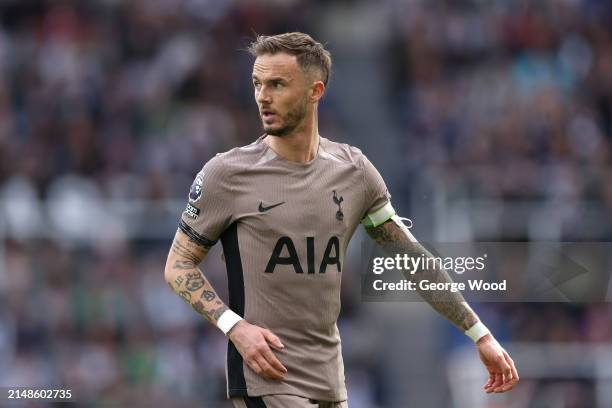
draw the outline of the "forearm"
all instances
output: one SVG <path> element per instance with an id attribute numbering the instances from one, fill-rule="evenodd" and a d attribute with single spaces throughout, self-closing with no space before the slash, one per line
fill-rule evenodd
<path id="1" fill-rule="evenodd" d="M 166 262 L 164 277 L 166 281 L 172 290 L 178 295 L 198 313 L 212 323 L 216 325 L 219 318 L 228 308 L 221 300 L 212 286 L 198 267 L 198 265 L 206 255 L 210 248 L 204 246 L 199 242 L 194 241 L 180 231 L 177 232 Z"/>
<path id="2" fill-rule="evenodd" d="M 406 277 L 416 283 L 420 296 L 426 301 L 438 312 L 449 320 L 462 331 L 466 331 L 479 321 L 478 317 L 465 300 L 460 292 L 420 290 L 419 281 L 427 280 L 432 283 L 451 283 L 452 279 L 444 269 L 437 268 L 437 263 L 432 262 L 436 267 L 429 269 L 420 269 Z M 389 256 L 402 255 L 406 254 L 410 257 L 419 257 L 423 255 L 429 258 L 433 256 L 406 230 L 391 220 L 377 227 L 366 229 L 371 238 L 377 242 Z"/>
<path id="3" fill-rule="evenodd" d="M 421 290 L 419 282 L 423 280 L 427 280 L 432 283 L 453 283 L 452 279 L 446 270 L 437 268 L 431 269 L 420 269 L 408 278 L 414 280 L 420 296 L 426 301 L 439 313 L 444 316 L 456 326 L 463 331 L 467 330 L 479 321 L 478 317 L 465 300 L 462 294 L 458 291 L 452 292 L 449 290 L 440 291 L 436 290 Z M 412 256 L 419 256 L 424 253 L 426 257 L 431 258 L 432 256 L 419 242 L 407 242 L 401 254 Z M 405 275 L 410 274 L 404 270 Z"/>
<path id="4" fill-rule="evenodd" d="M 208 280 L 200 269 L 187 261 L 177 261 L 172 262 L 171 271 L 165 274 L 167 282 L 172 290 L 194 309 L 199 314 L 212 323 L 216 325 L 219 318 L 228 308 L 221 300 Z"/>

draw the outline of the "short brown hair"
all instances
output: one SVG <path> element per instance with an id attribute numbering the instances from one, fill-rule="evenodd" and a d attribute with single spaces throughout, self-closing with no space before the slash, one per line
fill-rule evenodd
<path id="1" fill-rule="evenodd" d="M 249 45 L 248 50 L 251 55 L 255 57 L 266 54 L 286 53 L 290 55 L 295 55 L 299 66 L 305 71 L 309 71 L 313 69 L 319 70 L 321 74 L 321 80 L 327 86 L 331 72 L 332 61 L 330 52 L 320 43 L 307 34 L 299 32 L 291 32 L 272 36 L 258 35 L 256 39 Z"/>

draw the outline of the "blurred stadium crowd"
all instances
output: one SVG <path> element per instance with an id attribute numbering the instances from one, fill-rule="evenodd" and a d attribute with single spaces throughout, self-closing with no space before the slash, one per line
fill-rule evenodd
<path id="1" fill-rule="evenodd" d="M 294 30 L 306 31 L 329 45 L 339 70 L 351 70 L 350 49 L 366 60 L 369 52 L 345 37 L 359 27 L 377 32 L 379 54 L 370 64 L 376 72 L 352 82 L 332 76 L 329 99 L 322 104 L 321 135 L 357 145 L 382 169 L 396 205 L 414 219 L 417 237 L 433 239 L 610 241 L 612 230 L 612 4 L 603 0 L 491 1 L 382 1 L 373 14 L 369 2 L 288 0 L 248 1 L 181 0 L 9 1 L 0 3 L 0 385 L 70 384 L 84 400 L 131 405 L 173 406 L 197 402 L 210 407 L 223 406 L 225 338 L 185 307 L 165 286 L 162 272 L 166 254 L 193 177 L 213 154 L 253 141 L 261 132 L 250 86 L 251 59 L 242 50 L 256 32 L 268 34 Z M 506 304 L 481 308 L 496 316 L 513 316 L 493 323 L 506 340 L 612 342 L 612 312 L 607 304 L 574 306 Z M 397 406 L 383 370 L 353 336 L 343 336 L 350 400 L 353 407 Z M 348 276 L 340 332 L 357 334 L 364 324 L 360 313 L 358 279 Z M 351 118 L 368 118 L 373 105 L 388 113 L 377 138 L 353 133 Z M 205 272 L 224 294 L 224 266 L 217 251 L 206 261 Z M 350 115 L 343 108 L 349 91 L 379 78 L 373 85 L 382 92 L 351 101 Z M 380 152 L 381 141 L 394 146 L 392 157 Z M 334 17 L 349 14 L 353 21 Z"/>

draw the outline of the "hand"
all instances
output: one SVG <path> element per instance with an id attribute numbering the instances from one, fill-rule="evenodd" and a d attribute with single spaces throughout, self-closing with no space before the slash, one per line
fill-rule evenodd
<path id="1" fill-rule="evenodd" d="M 269 346 L 281 351 L 284 347 L 279 338 L 270 331 L 266 329 L 249 323 L 245 320 L 241 320 L 230 330 L 228 336 L 249 367 L 258 374 L 265 378 L 277 380 L 282 380 L 287 370 L 272 352 Z"/>
<path id="2" fill-rule="evenodd" d="M 507 353 L 495 339 L 491 334 L 490 333 L 478 340 L 476 344 L 481 360 L 489 373 L 489 378 L 487 382 L 483 387 L 486 393 L 502 393 L 511 390 L 518 383 L 519 377 L 514 362 Z"/>

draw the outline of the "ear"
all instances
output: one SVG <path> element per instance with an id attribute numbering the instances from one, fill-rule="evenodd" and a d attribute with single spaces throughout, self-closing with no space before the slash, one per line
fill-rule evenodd
<path id="1" fill-rule="evenodd" d="M 326 88 L 322 81 L 315 81 L 312 85 L 310 89 L 310 93 L 309 98 L 312 103 L 317 103 L 323 96 L 325 92 Z"/>

